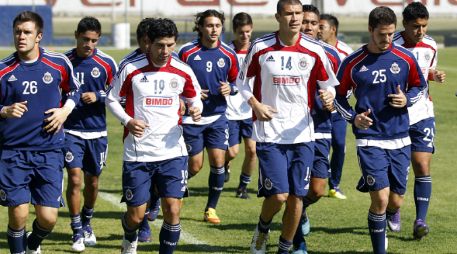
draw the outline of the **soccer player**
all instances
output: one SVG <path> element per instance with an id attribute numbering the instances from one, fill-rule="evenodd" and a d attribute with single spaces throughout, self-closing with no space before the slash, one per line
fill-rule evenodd
<path id="1" fill-rule="evenodd" d="M 430 164 L 432 155 L 434 151 L 435 122 L 433 108 L 433 103 L 430 98 L 428 88 L 427 88 L 422 97 L 412 106 L 408 108 L 410 123 L 410 128 L 409 132 L 411 139 L 411 160 L 415 176 L 414 187 L 414 199 L 416 207 L 416 217 L 413 228 L 413 234 L 416 239 L 420 239 L 429 233 L 429 228 L 425 221 L 430 200 L 432 184 L 430 173 Z M 437 63 L 437 46 L 435 41 L 430 36 L 426 35 L 428 24 L 429 14 L 426 7 L 422 4 L 418 2 L 412 2 L 403 10 L 403 21 L 404 31 L 394 34 L 394 43 L 401 45 L 411 51 L 415 57 L 422 71 L 423 76 L 430 81 L 435 81 L 441 83 L 445 81 L 445 73 L 436 69 Z M 388 208 L 387 213 L 388 226 L 391 231 L 400 231 L 401 226 L 400 221 L 400 210 L 389 210 Z"/>
<path id="2" fill-rule="evenodd" d="M 99 177 L 106 162 L 108 144 L 107 139 L 105 101 L 107 87 L 118 70 L 114 60 L 96 47 L 101 35 L 101 26 L 98 20 L 92 17 L 85 17 L 79 21 L 75 34 L 76 47 L 65 53 L 72 63 L 75 74 L 81 85 L 81 99 L 64 124 L 66 145 L 64 150 L 65 156 L 65 164 L 68 174 L 68 181 L 66 195 L 71 221 L 71 227 L 73 232 L 72 241 L 72 249 L 77 252 L 83 252 L 86 246 L 95 246 L 96 238 L 90 223 L 93 214 L 98 192 Z M 85 187 L 83 191 L 84 205 L 81 211 L 81 196 L 80 192 L 83 182 Z"/>
<path id="3" fill-rule="evenodd" d="M 208 200 L 204 212 L 204 221 L 218 225 L 221 221 L 216 212 L 216 207 L 224 185 L 225 175 L 225 154 L 228 147 L 228 124 L 225 115 L 227 104 L 225 97 L 237 93 L 235 83 L 238 72 L 238 63 L 236 53 L 227 45 L 220 40 L 225 18 L 223 14 L 215 10 L 210 9 L 196 15 L 194 31 L 198 31 L 198 39 L 183 45 L 179 52 L 180 59 L 191 66 L 202 88 L 202 98 L 204 106 L 201 121 L 197 123 L 185 115 L 183 119 L 184 136 L 189 154 L 189 179 L 197 174 L 203 166 L 204 158 L 203 150 L 206 146 L 210 168 Z"/>
<path id="4" fill-rule="evenodd" d="M 137 230 L 145 215 L 147 203 L 150 199 L 153 183 L 157 188 L 163 204 L 164 221 L 159 237 L 160 242 L 159 253 L 172 253 L 176 247 L 180 234 L 180 201 L 186 188 L 187 180 L 187 150 L 182 136 L 181 117 L 178 113 L 180 106 L 180 95 L 188 102 L 190 116 L 197 122 L 199 119 L 202 106 L 198 81 L 189 66 L 172 56 L 178 34 L 177 28 L 173 21 L 166 19 L 156 19 L 149 25 L 148 36 L 151 42 L 147 58 L 133 59 L 127 62 L 121 72 L 114 80 L 106 101 L 109 110 L 125 125 L 123 169 L 123 201 L 127 203 L 127 211 L 122 218 L 122 226 L 124 230 L 124 238 L 122 244 L 122 253 L 136 253 L 137 243 Z M 126 97 L 126 105 L 125 112 L 119 102 L 122 97 Z"/>
<path id="5" fill-rule="evenodd" d="M 297 0 L 280 0 L 277 4 L 277 10 L 275 17 L 279 24 L 279 31 L 265 35 L 254 42 L 246 58 L 243 69 L 240 73 L 237 84 L 242 94 L 254 111 L 253 139 L 257 142 L 256 149 L 259 161 L 259 189 L 258 196 L 264 199 L 258 223 L 255 230 L 251 245 L 251 253 L 265 253 L 271 222 L 276 213 L 280 211 L 284 202 L 286 205 L 277 253 L 289 253 L 296 230 L 299 223 L 302 209 L 302 199 L 307 193 L 314 152 L 314 137 L 313 120 L 311 116 L 316 90 L 319 90 L 324 107 L 331 108 L 335 92 L 334 88 L 338 83 L 329 60 L 320 44 L 300 32 L 303 18 L 303 8 L 301 2 Z M 251 79 L 254 83 L 252 91 L 250 85 Z"/>
<path id="6" fill-rule="evenodd" d="M 228 120 L 229 132 L 229 147 L 226 156 L 226 160 L 225 164 L 226 172 L 228 172 L 230 167 L 230 161 L 234 159 L 238 153 L 242 137 L 243 138 L 245 149 L 245 156 L 243 161 L 241 173 L 239 179 L 239 184 L 236 193 L 236 197 L 248 200 L 249 196 L 247 189 L 248 184 L 251 182 L 251 176 L 256 166 L 256 162 L 255 141 L 251 138 L 252 134 L 252 109 L 238 92 L 236 95 L 226 97 L 227 105 L 226 116 Z M 233 18 L 232 23 L 232 27 L 234 31 L 234 40 L 228 45 L 236 52 L 238 59 L 238 63 L 242 66 L 251 42 L 250 41 L 253 29 L 253 24 L 251 16 L 243 12 L 239 12 Z"/>
<path id="7" fill-rule="evenodd" d="M 341 179 L 345 156 L 346 144 L 345 146 L 347 123 L 337 111 L 333 111 L 331 115 L 332 127 L 332 153 L 330 161 L 330 173 L 328 184 L 329 182 L 329 189 L 328 196 L 334 198 L 343 199 L 347 198 L 339 186 Z M 354 51 L 345 43 L 337 38 L 339 22 L 335 16 L 328 14 L 320 14 L 318 38 L 323 41 L 335 47 L 338 51 L 341 59 L 343 59 Z"/>
<path id="8" fill-rule="evenodd" d="M 336 107 L 343 117 L 353 125 L 353 130 L 356 140 L 358 160 L 363 174 L 362 183 L 365 183 L 369 191 L 371 202 L 368 214 L 368 226 L 374 253 L 386 253 L 387 246 L 386 227 L 386 209 L 399 208 L 403 200 L 406 187 L 411 152 L 409 132 L 409 120 L 407 107 L 411 105 L 421 98 L 426 83 L 419 66 L 412 53 L 406 49 L 392 43 L 393 36 L 396 28 L 396 15 L 389 7 L 377 7 L 370 12 L 368 26 L 370 37 L 369 42 L 348 57 L 344 59 L 338 71 L 337 76 L 341 83 L 337 90 Z M 356 100 L 355 109 L 350 106 L 346 95 L 351 89 Z"/>
<path id="9" fill-rule="evenodd" d="M 63 204 L 62 195 L 63 168 L 64 156 L 62 150 L 65 144 L 62 125 L 80 98 L 79 83 L 74 76 L 71 64 L 65 55 L 44 50 L 39 45 L 43 35 L 43 20 L 38 14 L 30 11 L 25 11 L 18 14 L 13 21 L 13 35 L 16 52 L 8 57 L 0 61 L 0 137 L 0 204 L 8 207 L 8 224 L 7 229 L 8 243 L 11 253 L 41 253 L 40 244 L 51 232 L 56 222 L 58 215 L 58 208 Z M 26 237 L 25 228 L 29 211 L 29 203 L 34 204 L 36 217 L 33 223 L 31 234 Z"/>

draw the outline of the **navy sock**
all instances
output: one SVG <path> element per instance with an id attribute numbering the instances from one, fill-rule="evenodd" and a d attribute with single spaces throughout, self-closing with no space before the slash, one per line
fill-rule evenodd
<path id="1" fill-rule="evenodd" d="M 309 206 L 312 204 L 316 203 L 318 200 L 319 199 L 315 200 L 307 196 L 306 195 L 303 199 L 303 211 Z"/>
<path id="2" fill-rule="evenodd" d="M 83 227 L 89 225 L 90 223 L 91 218 L 93 217 L 94 209 L 92 208 L 88 208 L 85 206 L 84 205 L 81 214 L 81 220 Z"/>
<path id="3" fill-rule="evenodd" d="M 386 214 L 376 214 L 369 211 L 368 216 L 368 226 L 374 253 L 377 254 L 381 254 L 386 253 L 385 247 L 386 227 Z"/>
<path id="4" fill-rule="evenodd" d="M 192 171 L 188 170 L 188 176 L 187 180 L 189 180 L 193 177 L 196 175 L 190 172 Z"/>
<path id="5" fill-rule="evenodd" d="M 301 229 L 301 222 L 299 222 L 299 224 L 294 236 L 293 241 L 293 245 L 295 246 L 299 246 L 303 241 L 304 243 L 304 237 L 303 233 Z"/>
<path id="6" fill-rule="evenodd" d="M 7 234 L 8 244 L 10 251 L 10 253 L 25 253 L 26 247 L 26 243 L 25 228 L 19 229 L 21 230 L 17 230 L 11 229 L 8 225 L 7 230 Z"/>
<path id="7" fill-rule="evenodd" d="M 210 166 L 210 170 L 211 170 L 208 181 L 209 189 L 208 201 L 207 202 L 206 208 L 216 208 L 220 195 L 223 189 L 225 177 L 224 171 L 224 167 L 216 167 Z"/>
<path id="8" fill-rule="evenodd" d="M 30 250 L 36 250 L 39 246 L 45 237 L 46 238 L 51 232 L 41 227 L 38 223 L 36 219 L 35 219 L 32 226 L 33 230 L 32 232 L 27 239 L 27 245 Z"/>
<path id="9" fill-rule="evenodd" d="M 279 241 L 277 254 L 288 254 L 290 249 L 292 245 L 292 242 L 286 240 L 280 236 Z"/>
<path id="10" fill-rule="evenodd" d="M 124 232 L 124 238 L 130 242 L 133 242 L 137 240 L 137 232 L 136 228 L 133 229 L 128 226 L 125 218 L 126 214 L 123 214 L 122 219 L 121 218 L 122 225 Z"/>
<path id="11" fill-rule="evenodd" d="M 175 225 L 171 225 L 167 223 L 164 221 L 159 235 L 159 239 L 160 243 L 159 252 L 161 254 L 172 254 L 175 249 L 178 243 L 180 237 L 181 227 L 179 223 Z"/>
<path id="12" fill-rule="evenodd" d="M 263 221 L 259 215 L 259 221 L 257 226 L 259 231 L 263 233 L 268 233 L 270 228 L 271 222 L 271 220 L 267 222 Z"/>
<path id="13" fill-rule="evenodd" d="M 150 212 L 146 212 L 144 217 L 141 223 L 140 224 L 139 228 L 145 230 L 146 228 L 146 230 L 150 229 L 149 223 L 148 220 L 148 213 Z"/>
<path id="14" fill-rule="evenodd" d="M 239 187 L 237 188 L 242 189 L 246 189 L 248 184 L 251 182 L 251 176 L 249 175 L 247 175 L 243 173 L 241 173 L 239 179 Z"/>
<path id="15" fill-rule="evenodd" d="M 416 177 L 415 179 L 414 190 L 414 197 L 416 209 L 416 219 L 420 219 L 424 221 L 425 221 L 427 214 L 428 209 L 432 190 L 432 181 L 431 176 L 423 176 L 421 177 Z"/>
<path id="16" fill-rule="evenodd" d="M 80 214 L 78 214 L 73 216 L 71 215 L 70 214 L 71 221 L 70 225 L 74 236 L 78 234 L 81 236 L 83 236 L 82 227 L 81 218 Z"/>

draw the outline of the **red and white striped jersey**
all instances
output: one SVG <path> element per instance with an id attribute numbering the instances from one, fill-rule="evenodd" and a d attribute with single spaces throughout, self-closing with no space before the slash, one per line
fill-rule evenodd
<path id="1" fill-rule="evenodd" d="M 158 161 L 188 155 L 182 134 L 180 108 L 180 95 L 191 106 L 202 108 L 202 103 L 200 99 L 200 86 L 191 68 L 186 64 L 174 57 L 170 57 L 169 63 L 162 67 L 154 67 L 148 58 L 136 58 L 127 63 L 111 84 L 111 89 L 106 100 L 108 107 L 125 126 L 132 118 L 144 120 L 150 126 L 146 128 L 144 135 L 140 138 L 133 137 L 125 127 L 124 140 L 124 161 L 138 161 L 145 162 Z M 118 103 L 124 96 L 126 100 L 125 112 Z"/>
<path id="2" fill-rule="evenodd" d="M 264 36 L 256 40 L 251 47 L 237 81 L 238 86 L 244 98 L 248 101 L 253 95 L 260 102 L 274 108 L 278 111 L 271 121 L 259 121 L 253 116 L 254 123 L 253 134 L 253 139 L 259 142 L 269 142 L 283 144 L 290 144 L 314 141 L 314 129 L 312 117 L 310 113 L 314 103 L 314 99 L 317 89 L 324 89 L 335 93 L 334 87 L 339 84 L 332 70 L 332 66 L 322 46 L 302 33 L 294 46 L 286 46 L 280 41 L 276 32 Z M 253 88 L 251 91 L 249 81 L 254 78 Z"/>
<path id="3" fill-rule="evenodd" d="M 353 49 L 348 45 L 342 41 L 338 40 L 337 41 L 337 42 L 335 46 L 334 46 L 337 50 L 339 54 L 341 59 L 343 59 L 345 58 L 352 53 L 353 53 Z"/>

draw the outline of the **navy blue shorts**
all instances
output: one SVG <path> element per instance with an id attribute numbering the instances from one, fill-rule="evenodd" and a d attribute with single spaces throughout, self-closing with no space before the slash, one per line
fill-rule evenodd
<path id="1" fill-rule="evenodd" d="M 108 149 L 108 144 L 107 137 L 102 137 L 94 139 L 84 139 L 80 137 L 66 133 L 66 145 L 64 149 L 65 155 L 65 167 L 68 169 L 76 168 L 80 168 L 86 173 L 93 176 L 99 176 L 101 173 L 103 168 L 106 164 L 106 160 Z"/>
<path id="2" fill-rule="evenodd" d="M 203 151 L 204 148 L 215 148 L 225 150 L 227 150 L 228 146 L 228 121 L 225 115 L 221 115 L 215 122 L 209 124 L 203 125 L 187 124 L 183 124 L 183 134 L 187 148 L 189 156 L 193 156 Z"/>
<path id="3" fill-rule="evenodd" d="M 359 183 L 359 189 L 362 186 L 368 187 L 368 191 L 377 191 L 389 187 L 392 192 L 402 195 L 406 192 L 406 187 L 410 165 L 411 151 L 411 146 L 406 146 L 400 149 L 384 149 L 377 147 L 357 147 L 357 151 L 359 162 L 362 172 L 363 178 Z"/>
<path id="4" fill-rule="evenodd" d="M 251 118 L 248 119 L 240 120 L 228 120 L 229 136 L 228 143 L 230 148 L 231 146 L 237 145 L 241 143 L 242 138 L 252 138 L 253 122 Z"/>
<path id="5" fill-rule="evenodd" d="M 31 202 L 34 205 L 59 208 L 63 205 L 62 193 L 63 187 L 63 153 L 61 149 L 56 150 L 40 151 L 0 150 L 0 204 L 4 206 L 15 206 Z"/>
<path id="6" fill-rule="evenodd" d="M 314 143 L 314 158 L 313 165 L 311 173 L 311 177 L 316 178 L 321 178 L 326 179 L 329 177 L 330 173 L 330 169 L 329 156 L 331 144 L 331 139 L 316 139 Z"/>
<path id="7" fill-rule="evenodd" d="M 423 152 L 434 153 L 435 149 L 434 143 L 435 131 L 435 120 L 432 116 L 432 118 L 428 118 L 420 121 L 410 126 L 409 134 L 411 139 L 411 152 Z"/>
<path id="8" fill-rule="evenodd" d="M 283 144 L 267 143 L 257 142 L 256 147 L 259 160 L 259 170 L 258 193 L 259 197 L 267 197 L 276 194 L 287 193 L 302 197 L 306 196 L 308 190 L 314 151 L 314 143 Z"/>
<path id="9" fill-rule="evenodd" d="M 148 202 L 153 190 L 152 186 L 155 185 L 158 191 L 159 197 L 164 198 L 182 198 L 187 185 L 188 173 L 187 169 L 188 165 L 188 156 L 184 156 L 155 162 L 133 162 L 123 161 L 122 184 L 123 193 L 122 202 L 127 202 L 127 205 L 132 207 L 139 206 Z"/>

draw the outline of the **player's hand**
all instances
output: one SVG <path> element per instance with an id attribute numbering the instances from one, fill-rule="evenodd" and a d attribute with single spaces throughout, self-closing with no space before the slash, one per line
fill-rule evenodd
<path id="1" fill-rule="evenodd" d="M 252 105 L 252 108 L 258 120 L 263 121 L 269 121 L 275 116 L 273 115 L 277 113 L 277 110 L 268 105 L 263 104 L 259 102 Z"/>
<path id="2" fill-rule="evenodd" d="M 189 109 L 189 113 L 192 118 L 193 121 L 196 122 L 200 121 L 201 117 L 201 112 L 199 108 L 197 107 L 190 107 Z"/>
<path id="3" fill-rule="evenodd" d="M 132 119 L 127 123 L 126 127 L 128 128 L 129 132 L 133 135 L 138 138 L 142 137 L 144 133 L 146 128 L 149 127 L 149 124 L 139 119 Z"/>
<path id="4" fill-rule="evenodd" d="M 220 81 L 221 86 L 219 88 L 220 93 L 224 96 L 229 96 L 231 91 L 231 87 L 229 83 L 227 82 Z"/>
<path id="5" fill-rule="evenodd" d="M 395 94 L 389 94 L 388 97 L 390 98 L 390 102 L 389 103 L 392 107 L 397 108 L 401 108 L 405 107 L 407 103 L 407 99 L 405 95 L 401 89 L 399 84 L 398 86 L 397 84 L 397 90 Z"/>
<path id="6" fill-rule="evenodd" d="M 45 114 L 50 114 L 52 115 L 45 119 L 45 122 L 47 122 L 47 124 L 44 128 L 45 131 L 49 133 L 56 133 L 61 129 L 63 124 L 72 110 L 68 108 L 64 106 L 65 107 L 57 108 L 53 108 L 46 111 Z"/>
<path id="7" fill-rule="evenodd" d="M 333 94 L 329 91 L 321 89 L 317 92 L 319 92 L 319 96 L 324 108 L 325 109 L 331 112 L 334 111 L 334 98 Z"/>
<path id="8" fill-rule="evenodd" d="M 202 89 L 201 92 L 201 99 L 202 101 L 208 98 L 209 89 Z"/>
<path id="9" fill-rule="evenodd" d="M 179 99 L 180 105 L 180 114 L 181 116 L 185 114 L 186 107 L 185 102 L 181 99 Z"/>
<path id="10" fill-rule="evenodd" d="M 97 99 L 96 96 L 95 92 L 86 92 L 81 94 L 81 100 L 86 104 L 91 104 L 95 102 L 96 102 Z"/>
<path id="11" fill-rule="evenodd" d="M 371 113 L 371 109 L 368 109 L 368 110 L 357 115 L 356 116 L 354 120 L 354 126 L 360 129 L 366 130 L 373 124 L 373 120 L 369 117 L 368 117 Z"/>
<path id="12" fill-rule="evenodd" d="M 433 80 L 439 83 L 443 83 L 445 81 L 446 75 L 444 71 L 434 70 L 433 71 Z"/>
<path id="13" fill-rule="evenodd" d="M 0 116 L 3 118 L 21 118 L 24 113 L 28 111 L 27 105 L 27 101 L 25 101 L 21 102 L 13 103 L 13 104 L 9 106 L 5 106 L 1 109 Z"/>

